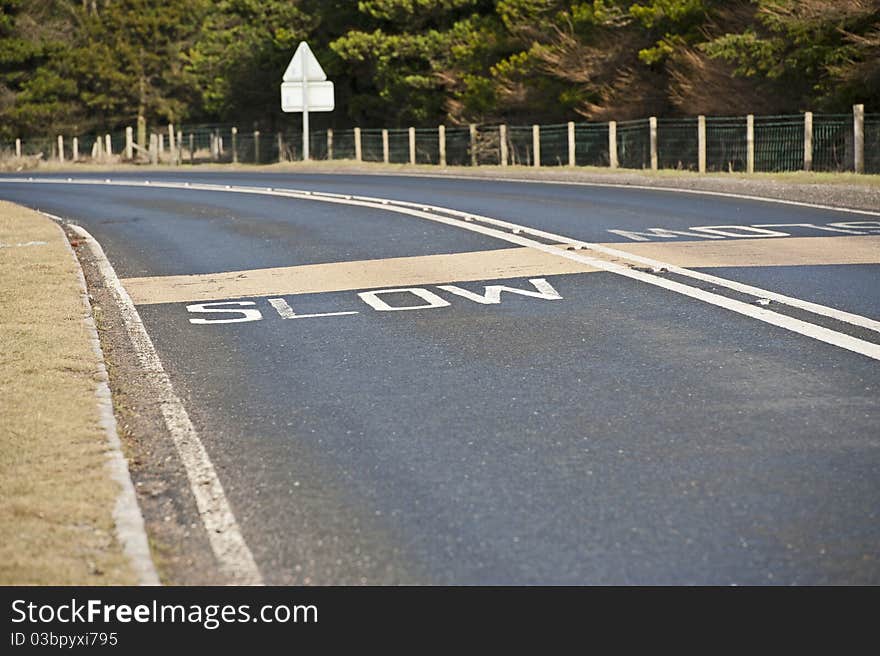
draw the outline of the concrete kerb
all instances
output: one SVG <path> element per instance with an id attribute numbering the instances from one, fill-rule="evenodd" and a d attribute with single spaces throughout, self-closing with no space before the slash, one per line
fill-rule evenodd
<path id="1" fill-rule="evenodd" d="M 55 221 L 71 256 L 77 264 L 77 273 L 84 315 L 83 323 L 89 333 L 91 345 L 95 356 L 96 376 L 97 382 L 95 393 L 101 424 L 107 439 L 107 467 L 111 477 L 120 486 L 113 512 L 117 538 L 130 562 L 140 584 L 149 586 L 160 585 L 158 574 L 152 559 L 142 514 L 137 502 L 136 494 L 118 433 L 109 384 L 109 376 L 106 366 L 83 272 L 78 259 L 62 227 L 64 220 L 57 216 L 41 212 L 45 216 Z"/>

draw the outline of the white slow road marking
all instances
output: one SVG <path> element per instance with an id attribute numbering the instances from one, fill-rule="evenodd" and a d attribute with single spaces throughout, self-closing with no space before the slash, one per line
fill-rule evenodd
<path id="1" fill-rule="evenodd" d="M 282 319 L 298 319 L 311 318 L 332 317 L 354 315 L 359 314 L 359 311 L 348 311 L 313 314 L 297 314 L 292 307 L 288 304 L 286 300 L 282 298 L 269 298 L 268 302 L 276 311 Z"/>
<path id="2" fill-rule="evenodd" d="M 43 184 L 107 184 L 127 187 L 148 185 L 157 188 L 228 192 L 285 197 L 387 210 L 475 232 L 592 266 L 599 269 L 669 290 L 871 358 L 880 360 L 880 345 L 752 305 L 598 258 L 591 257 L 523 237 L 523 233 L 626 260 L 644 263 L 682 275 L 773 300 L 859 326 L 880 330 L 880 322 L 825 306 L 682 268 L 666 263 L 520 225 L 467 212 L 419 203 L 350 195 L 289 189 L 279 189 L 197 183 L 108 181 L 94 180 L 66 180 L 23 178 L 5 178 L 1 182 L 27 182 Z M 873 212 L 829 207 L 811 204 L 711 192 L 707 195 L 727 196 L 863 214 L 879 215 Z M 626 185 L 585 185 L 590 186 L 618 186 L 622 188 L 640 188 Z"/>
<path id="3" fill-rule="evenodd" d="M 191 422 L 186 409 L 174 391 L 153 344 L 144 327 L 137 311 L 98 242 L 83 228 L 72 224 L 73 229 L 82 237 L 92 251 L 106 285 L 114 295 L 127 331 L 142 369 L 159 391 L 159 404 L 165 422 L 183 464 L 213 551 L 221 570 L 232 585 L 263 585 L 263 580 L 252 554 L 243 537 L 211 460 Z"/>

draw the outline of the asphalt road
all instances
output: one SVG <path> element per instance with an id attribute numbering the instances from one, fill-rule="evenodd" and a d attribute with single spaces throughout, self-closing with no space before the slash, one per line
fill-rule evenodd
<path id="1" fill-rule="evenodd" d="M 526 237 L 546 246 L 559 240 L 511 230 L 507 240 L 460 225 L 358 204 L 269 195 L 266 187 L 390 199 L 459 210 L 639 254 L 880 321 L 880 216 L 708 195 L 584 186 L 383 176 L 153 173 L 111 175 L 134 186 L 0 181 L 0 196 L 82 224 L 101 243 L 133 301 L 215 467 L 244 538 L 266 583 L 589 584 L 879 584 L 880 573 L 880 360 L 790 329 L 669 288 L 676 283 L 853 338 L 868 351 L 880 343 L 876 328 L 813 313 L 669 271 L 633 270 L 663 286 L 509 241 Z M 161 181 L 220 184 L 217 190 L 162 188 Z M 268 194 L 240 193 L 223 185 L 245 185 Z M 478 219 L 467 225 L 499 229 Z"/>

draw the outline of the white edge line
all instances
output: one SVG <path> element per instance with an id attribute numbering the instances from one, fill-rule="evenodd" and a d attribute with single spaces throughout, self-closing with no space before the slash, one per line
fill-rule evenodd
<path id="1" fill-rule="evenodd" d="M 82 227 L 70 223 L 72 229 L 86 241 L 92 251 L 105 282 L 117 301 L 127 331 L 145 374 L 158 389 L 160 408 L 167 427 L 183 464 L 213 552 L 224 575 L 235 585 L 263 585 L 263 580 L 252 554 L 243 537 L 212 463 L 181 401 L 174 392 L 170 381 L 136 310 L 99 243 Z"/>
<path id="2" fill-rule="evenodd" d="M 109 377 L 104 362 L 104 357 L 88 296 L 87 286 L 80 263 L 61 226 L 58 217 L 44 213 L 48 217 L 53 219 L 74 262 L 81 292 L 80 296 L 84 314 L 83 319 L 96 360 L 96 376 L 98 381 L 95 389 L 100 423 L 107 438 L 107 466 L 113 480 L 120 486 L 112 514 L 118 539 L 136 575 L 138 583 L 143 586 L 159 586 L 160 582 L 151 554 L 143 518 L 118 433 L 109 385 Z"/>
<path id="3" fill-rule="evenodd" d="M 417 178 L 504 182 L 592 187 L 604 187 L 620 189 L 633 189 L 647 191 L 661 191 L 742 199 L 747 200 L 790 205 L 815 209 L 838 211 L 880 217 L 880 211 L 876 211 L 820 204 L 784 199 L 780 199 L 729 192 L 682 188 L 678 187 L 631 184 L 616 182 L 571 181 L 555 180 L 542 180 L 523 178 L 511 178 L 490 176 L 440 175 L 425 173 L 397 173 L 359 172 L 357 173 L 342 173 L 334 174 L 326 173 L 322 175 L 366 175 L 392 177 L 396 176 Z"/>

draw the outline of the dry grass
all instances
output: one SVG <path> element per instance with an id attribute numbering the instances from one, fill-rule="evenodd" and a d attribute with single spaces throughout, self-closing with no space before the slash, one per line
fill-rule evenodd
<path id="1" fill-rule="evenodd" d="M 112 512 L 118 491 L 107 471 L 106 437 L 99 426 L 95 390 L 95 357 L 84 324 L 76 263 L 67 249 L 62 233 L 52 221 L 32 211 L 4 202 L 0 202 L 0 295 L 0 531 L 0 584 L 25 584 L 86 585 L 135 583 L 134 578 L 115 536 Z M 44 245 L 13 246 L 25 242 L 48 242 Z"/>

